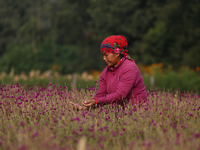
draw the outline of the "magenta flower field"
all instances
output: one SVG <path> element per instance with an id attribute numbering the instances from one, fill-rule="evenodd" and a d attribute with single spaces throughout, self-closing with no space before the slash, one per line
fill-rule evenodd
<path id="1" fill-rule="evenodd" d="M 178 89 L 173 92 L 167 92 L 160 89 L 148 91 L 148 98 L 151 109 L 139 109 L 129 105 L 124 109 L 107 106 L 101 107 L 87 111 L 75 111 L 71 108 L 70 101 L 81 104 L 84 100 L 89 99 L 94 96 L 98 87 L 94 87 L 78 90 L 70 90 L 63 86 L 49 84 L 46 88 L 38 86 L 26 88 L 18 84 L 12 85 L 1 85 L 0 90 L 0 149 L 11 150 L 72 150 L 130 150 L 134 149 L 139 150 L 166 150 L 164 149 L 177 150 L 200 149 L 200 94 L 191 92 L 180 92 Z"/>

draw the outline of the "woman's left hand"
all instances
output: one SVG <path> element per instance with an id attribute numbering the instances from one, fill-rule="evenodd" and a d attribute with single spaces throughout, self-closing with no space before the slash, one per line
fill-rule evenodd
<path id="1" fill-rule="evenodd" d="M 84 106 L 89 107 L 95 105 L 96 101 L 97 100 L 85 100 L 85 102 L 83 104 Z"/>

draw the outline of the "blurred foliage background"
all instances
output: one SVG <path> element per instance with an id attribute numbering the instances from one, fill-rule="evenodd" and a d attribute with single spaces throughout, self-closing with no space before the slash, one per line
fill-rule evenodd
<path id="1" fill-rule="evenodd" d="M 62 75 L 55 71 L 47 71 L 41 74 L 40 70 L 32 71 L 27 75 L 23 72 L 19 75 L 14 74 L 14 69 L 11 69 L 11 71 L 8 75 L 4 72 L 0 73 L 0 84 L 16 85 L 18 83 L 24 87 L 22 88 L 39 87 L 47 87 L 51 84 L 68 88 L 69 90 L 77 88 L 78 90 L 83 89 L 94 89 L 94 87 L 98 88 L 98 84 L 100 77 L 101 72 L 96 70 L 92 70 L 90 74 L 85 71 L 85 72 L 78 74 L 70 74 Z M 176 91 L 185 92 L 183 91 L 195 93 L 200 91 L 200 67 L 195 68 L 197 70 L 191 69 L 188 67 L 181 67 L 178 71 L 174 71 L 171 66 L 164 68 L 162 63 L 158 63 L 147 66 L 138 65 L 139 68 L 143 77 L 144 83 L 147 91 L 158 90 L 162 90 L 168 92 L 178 92 Z M 55 68 L 58 66 L 54 66 Z"/>
<path id="2" fill-rule="evenodd" d="M 173 70 L 178 70 L 183 66 L 187 66 L 193 70 L 200 66 L 199 60 L 200 56 L 200 23 L 199 19 L 200 13 L 200 0 L 122 0 L 86 0 L 88 1 L 80 0 L 0 0 L 0 72 L 4 71 L 8 74 L 14 67 L 15 74 L 19 74 L 23 71 L 26 75 L 32 70 L 38 69 L 42 72 L 52 69 L 57 71 L 61 74 L 66 74 L 75 72 L 80 73 L 84 71 L 97 70 L 102 70 L 105 66 L 100 51 L 100 44 L 105 37 L 115 34 L 122 34 L 127 38 L 129 45 L 128 49 L 131 57 L 135 60 L 137 64 L 148 65 L 156 63 L 162 63 L 164 67 L 173 66 Z"/>

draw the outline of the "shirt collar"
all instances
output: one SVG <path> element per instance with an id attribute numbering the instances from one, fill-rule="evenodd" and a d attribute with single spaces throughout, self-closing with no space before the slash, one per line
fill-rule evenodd
<path id="1" fill-rule="evenodd" d="M 108 69 L 112 71 L 116 70 L 120 65 L 121 67 L 121 65 L 125 60 L 124 56 L 114 67 L 111 67 L 107 66 L 107 70 Z"/>

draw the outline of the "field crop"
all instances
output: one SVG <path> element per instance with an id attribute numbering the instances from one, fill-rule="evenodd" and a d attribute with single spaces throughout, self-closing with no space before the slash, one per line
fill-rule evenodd
<path id="1" fill-rule="evenodd" d="M 148 91 L 148 98 L 151 109 L 142 108 L 142 109 L 128 105 L 124 109 L 120 107 L 112 107 L 108 106 L 100 107 L 86 111 L 74 111 L 70 106 L 70 101 L 81 104 L 86 99 L 93 97 L 99 86 L 93 86 L 89 88 L 77 90 L 70 90 L 63 86 L 49 84 L 48 86 L 44 87 L 37 86 L 24 89 L 19 83 L 13 85 L 3 84 L 0 88 L 0 149 L 17 150 L 35 150 L 39 149 L 46 150 L 52 149 L 59 150 L 72 150 L 76 149 L 81 150 L 130 150 L 134 149 L 139 150 L 153 150 L 157 149 L 162 150 L 168 149 L 175 150 L 179 149 L 183 150 L 190 149 L 200 149 L 200 117 L 199 113 L 200 107 L 200 94 L 189 92 L 180 92 L 178 89 L 173 92 L 167 92 L 160 89 Z"/>

